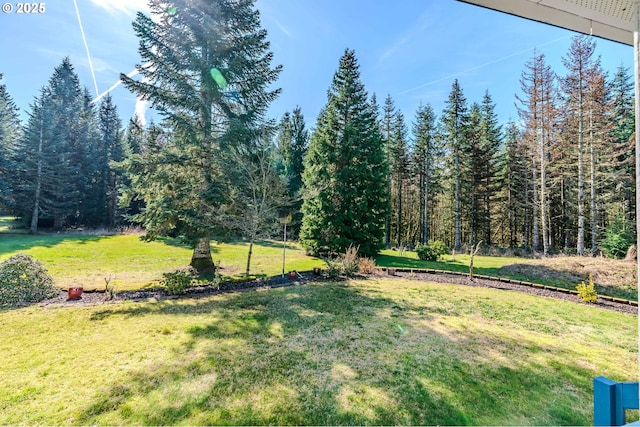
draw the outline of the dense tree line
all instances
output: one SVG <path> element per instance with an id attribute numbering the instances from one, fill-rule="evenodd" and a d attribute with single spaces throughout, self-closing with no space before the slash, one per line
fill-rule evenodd
<path id="1" fill-rule="evenodd" d="M 162 235 L 180 236 L 195 247 L 192 264 L 202 270 L 213 267 L 209 248 L 210 237 L 241 236 L 252 242 L 257 238 L 273 234 L 280 218 L 291 214 L 291 229 L 311 253 L 329 256 L 356 245 L 363 254 L 372 255 L 384 247 L 410 247 L 439 239 L 458 252 L 481 242 L 504 247 L 521 247 L 549 254 L 558 251 L 596 254 L 612 230 L 632 230 L 635 219 L 634 120 L 633 83 L 627 69 L 620 67 L 611 77 L 602 68 L 592 38 L 576 36 L 563 60 L 565 75 L 557 74 L 536 50 L 521 74 L 521 90 L 516 97 L 520 121 L 500 125 L 489 91 L 479 101 L 469 102 L 459 81 L 455 80 L 440 116 L 427 102 L 407 119 L 388 94 L 380 106 L 375 94 L 369 97 L 361 80 L 355 51 L 346 50 L 330 85 L 327 101 L 310 131 L 299 106 L 276 122 L 265 117 L 269 104 L 280 92 L 271 88 L 282 67 L 271 65 L 272 54 L 252 1 L 168 5 L 160 0 L 150 2 L 155 19 L 139 14 L 133 24 L 140 43 L 142 81 L 121 76 L 126 88 L 151 102 L 163 120 L 144 127 L 136 116 L 124 128 L 111 98 L 107 95 L 95 106 L 66 57 L 31 104 L 26 123 L 20 123 L 18 109 L 0 80 L 0 207 L 17 215 L 34 233 L 41 227 L 115 227 L 128 221 L 143 224 L 149 240 Z"/>
<path id="2" fill-rule="evenodd" d="M 536 51 L 521 75 L 521 93 L 516 95 L 520 121 L 499 125 L 495 112 L 495 105 L 488 91 L 481 101 L 469 104 L 458 81 L 454 81 L 444 109 L 438 121 L 430 105 L 421 106 L 416 113 L 412 135 L 408 139 L 403 116 L 396 111 L 391 97 L 387 97 L 379 122 L 386 146 L 390 166 L 389 207 L 385 240 L 388 246 L 411 246 L 431 240 L 441 240 L 456 250 L 474 245 L 478 242 L 506 247 L 523 247 L 546 254 L 559 251 L 597 254 L 602 236 L 610 225 L 632 227 L 635 220 L 634 159 L 634 114 L 633 83 L 628 70 L 620 67 L 611 78 L 603 69 L 599 58 L 594 56 L 595 44 L 592 38 L 577 35 L 563 61 L 566 71 L 564 76 L 557 74 L 546 63 L 545 56 Z"/>

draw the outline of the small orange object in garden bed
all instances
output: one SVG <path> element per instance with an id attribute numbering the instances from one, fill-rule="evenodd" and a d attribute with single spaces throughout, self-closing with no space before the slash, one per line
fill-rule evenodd
<path id="1" fill-rule="evenodd" d="M 81 299 L 83 291 L 83 287 L 81 286 L 77 286 L 73 287 L 69 287 L 68 292 L 68 299 L 71 300 L 77 300 Z"/>
<path id="2" fill-rule="evenodd" d="M 298 275 L 297 271 L 289 271 L 288 274 L 288 278 L 291 279 L 296 279 Z"/>

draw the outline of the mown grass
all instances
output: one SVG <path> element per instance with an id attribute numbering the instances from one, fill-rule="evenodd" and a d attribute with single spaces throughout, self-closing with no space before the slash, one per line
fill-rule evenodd
<path id="1" fill-rule="evenodd" d="M 553 258 L 535 260 L 513 257 L 488 256 L 476 255 L 474 259 L 474 274 L 508 278 L 574 290 L 581 281 L 588 281 L 590 268 L 596 273 L 622 261 L 615 260 L 574 257 L 565 257 L 560 260 L 566 266 L 559 266 L 557 261 Z M 435 269 L 468 273 L 469 269 L 469 254 L 445 255 L 437 262 L 419 260 L 416 253 L 411 251 L 404 252 L 402 256 L 395 250 L 383 250 L 376 259 L 376 264 L 383 267 Z M 597 278 L 604 281 L 596 287 L 599 294 L 628 299 L 638 301 L 637 280 L 635 276 L 631 279 L 627 278 L 607 277 L 607 274 L 602 274 Z M 582 258 L 590 266 L 578 268 L 574 268 Z M 573 267 L 570 273 L 565 269 L 569 267 Z"/>
<path id="2" fill-rule="evenodd" d="M 12 233 L 15 225 L 10 217 L 0 217 L 0 261 L 19 252 L 29 253 L 43 263 L 60 287 L 82 285 L 87 289 L 104 289 L 106 276 L 120 290 L 131 290 L 157 285 L 163 274 L 189 264 L 192 251 L 174 239 L 163 239 L 148 243 L 133 235 L 68 234 L 49 234 L 33 235 Z M 634 300 L 638 299 L 637 279 L 627 271 L 633 267 L 620 261 L 579 257 L 562 259 L 550 258 L 539 260 L 510 257 L 476 256 L 474 261 L 476 274 L 503 277 L 571 289 L 593 273 L 599 294 Z M 389 267 L 428 268 L 451 271 L 468 272 L 469 255 L 456 254 L 454 260 L 447 254 L 438 262 L 420 261 L 415 252 L 407 251 L 401 256 L 397 251 L 385 250 L 375 259 L 378 266 Z M 249 243 L 237 241 L 229 243 L 212 242 L 213 261 L 222 266 L 221 272 L 228 280 L 238 280 L 244 277 Z M 250 271 L 253 276 L 275 275 L 282 272 L 282 243 L 277 241 L 261 241 L 255 246 Z M 325 266 L 322 260 L 307 256 L 301 246 L 294 242 L 287 242 L 285 271 L 294 270 L 302 271 Z"/>
<path id="3" fill-rule="evenodd" d="M 162 239 L 151 242 L 145 242 L 135 235 L 114 235 L 110 236 L 69 234 L 43 234 L 39 235 L 0 235 L 0 261 L 18 253 L 27 253 L 42 262 L 54 279 L 56 284 L 64 289 L 70 286 L 81 285 L 88 290 L 105 288 L 105 277 L 111 276 L 111 283 L 116 285 L 119 291 L 156 286 L 163 273 L 188 265 L 193 251 L 174 239 Z M 245 272 L 248 243 L 238 242 L 231 244 L 218 244 L 214 242 L 212 246 L 212 254 L 215 264 L 221 263 L 222 268 L 221 273 L 229 278 L 237 278 Z M 282 242 L 264 241 L 254 245 L 251 268 L 251 273 L 259 275 L 274 275 L 282 272 Z M 286 254 L 286 270 L 306 270 L 325 265 L 321 260 L 306 256 L 300 246 L 295 243 L 288 242 Z"/>
<path id="4" fill-rule="evenodd" d="M 30 308 L 0 312 L 2 375 L 0 379 L 0 424 L 97 425 L 294 425 L 588 425 L 592 423 L 592 378 L 601 374 L 618 381 L 634 380 L 637 369 L 637 317 L 568 302 L 496 290 L 398 280 L 373 280 L 313 284 L 262 291 L 225 294 L 204 298 L 70 308 Z"/>

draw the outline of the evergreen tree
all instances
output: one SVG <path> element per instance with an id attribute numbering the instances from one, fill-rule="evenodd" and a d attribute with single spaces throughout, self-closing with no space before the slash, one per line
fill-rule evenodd
<path id="1" fill-rule="evenodd" d="M 454 249 L 458 252 L 461 248 L 461 243 L 462 229 L 461 231 L 462 211 L 461 200 L 462 196 L 464 173 L 462 159 L 466 142 L 464 132 L 466 128 L 468 119 L 468 112 L 467 102 L 462 90 L 457 79 L 453 83 L 451 91 L 441 118 L 443 126 L 443 136 L 448 146 L 448 161 L 453 183 L 452 187 L 454 210 L 454 228 L 455 232 Z"/>
<path id="2" fill-rule="evenodd" d="M 550 211 L 549 178 L 549 153 L 553 142 L 557 108 L 555 99 L 556 87 L 556 77 L 545 61 L 544 55 L 534 52 L 533 59 L 526 64 L 527 69 L 522 73 L 521 86 L 524 96 L 516 98 L 520 101 L 519 113 L 525 124 L 524 140 L 528 142 L 532 168 L 533 190 L 533 198 L 531 202 L 532 212 L 532 243 L 535 250 L 539 250 L 540 230 L 542 228 L 542 238 L 543 254 L 548 255 L 551 240 L 549 223 Z"/>
<path id="3" fill-rule="evenodd" d="M 4 84 L 0 83 L 0 209 L 9 207 L 13 205 L 12 188 L 14 184 L 14 172 L 16 168 L 14 152 L 19 139 L 21 136 L 21 130 L 18 109 L 8 92 Z M 0 74 L 0 82 L 2 81 L 2 74 Z"/>
<path id="4" fill-rule="evenodd" d="M 633 79 L 628 70 L 620 66 L 612 79 L 610 92 L 612 108 L 611 118 L 612 126 L 610 130 L 613 148 L 610 170 L 617 171 L 611 178 L 613 182 L 611 190 L 613 194 L 611 198 L 618 201 L 620 205 L 619 211 L 623 213 L 624 218 L 635 223 L 635 142 L 633 136 L 635 131 L 634 84 Z"/>
<path id="5" fill-rule="evenodd" d="M 164 184 L 156 192 L 139 185 L 136 189 L 146 206 L 134 219 L 145 225 L 148 239 L 162 234 L 178 231 L 195 246 L 191 265 L 200 270 L 215 269 L 210 250 L 210 236 L 219 226 L 217 213 L 225 204 L 234 184 L 225 178 L 234 166 L 221 161 L 223 152 L 252 139 L 260 130 L 269 104 L 280 92 L 267 89 L 277 78 L 281 67 L 271 68 L 272 55 L 253 0 L 232 1 L 218 0 L 174 1 L 150 0 L 149 5 L 154 19 L 139 12 L 133 25 L 140 42 L 139 52 L 145 65 L 137 66 L 144 78 L 140 82 L 121 74 L 124 85 L 138 95 L 150 101 L 164 118 L 164 126 L 170 133 L 166 144 L 156 143 L 157 159 L 144 155 L 135 157 L 126 165 L 133 176 L 142 174 Z M 179 174 L 167 174 L 180 166 Z"/>
<path id="6" fill-rule="evenodd" d="M 395 112 L 392 123 L 391 132 L 388 149 L 389 153 L 390 162 L 389 166 L 391 178 L 391 194 L 392 226 L 391 231 L 395 231 L 395 243 L 398 248 L 406 246 L 409 242 L 405 230 L 406 225 L 404 220 L 405 208 L 403 205 L 406 188 L 406 182 L 409 172 L 409 164 L 410 156 L 408 144 L 408 132 L 403 113 L 399 110 Z"/>
<path id="7" fill-rule="evenodd" d="M 502 244 L 511 247 L 516 247 L 525 242 L 520 231 L 526 215 L 526 191 L 522 191 L 527 188 L 529 174 L 527 170 L 527 151 L 521 142 L 520 132 L 515 122 L 509 122 L 506 127 L 505 136 L 505 143 L 500 155 L 498 179 L 501 190 L 498 197 L 499 208 L 499 221 L 502 231 Z"/>
<path id="8" fill-rule="evenodd" d="M 98 163 L 96 169 L 98 173 L 97 180 L 98 187 L 100 187 L 98 205 L 102 214 L 101 223 L 111 228 L 115 226 L 117 221 L 118 195 L 118 188 L 121 182 L 121 172 L 116 171 L 112 166 L 111 162 L 120 162 L 124 160 L 125 153 L 122 138 L 122 124 L 117 112 L 117 108 L 113 103 L 112 98 L 109 93 L 101 102 L 99 109 L 99 124 L 100 136 L 98 148 L 96 151 Z"/>
<path id="9" fill-rule="evenodd" d="M 484 226 L 484 236 L 482 239 L 485 244 L 490 245 L 493 243 L 492 213 L 492 205 L 495 199 L 498 188 L 497 176 L 499 169 L 499 155 L 502 145 L 501 127 L 498 123 L 497 115 L 495 112 L 495 105 L 488 91 L 486 91 L 480 106 L 481 120 L 481 151 L 483 159 L 481 166 L 482 199 L 483 204 L 482 208 L 483 214 L 482 222 Z"/>
<path id="10" fill-rule="evenodd" d="M 577 169 L 577 198 L 578 214 L 577 237 L 577 254 L 583 255 L 585 247 L 585 187 L 585 133 L 587 129 L 587 97 L 590 78 L 595 71 L 596 63 L 593 57 L 595 50 L 595 41 L 587 36 L 577 36 L 572 39 L 570 50 L 562 61 L 569 73 L 562 79 L 562 86 L 566 100 L 566 106 L 565 111 L 568 118 L 568 123 L 572 130 L 573 140 L 576 145 Z"/>
<path id="11" fill-rule="evenodd" d="M 416 120 L 413 128 L 413 132 L 415 143 L 415 163 L 417 167 L 418 181 L 419 191 L 420 217 L 420 243 L 425 244 L 430 240 L 430 231 L 429 227 L 431 206 L 435 197 L 441 166 L 439 162 L 443 155 L 442 148 L 437 134 L 436 123 L 436 116 L 431 106 L 429 104 L 419 107 L 416 113 Z"/>
<path id="12" fill-rule="evenodd" d="M 394 102 L 390 94 L 387 94 L 383 108 L 382 117 L 379 123 L 381 133 L 384 143 L 387 163 L 391 168 L 392 160 L 392 143 L 393 123 L 396 112 Z M 392 208 L 392 189 L 394 185 L 394 179 L 393 175 L 387 182 L 388 183 L 387 192 L 387 198 L 388 204 L 387 215 L 385 219 L 385 245 L 387 248 L 390 246 L 392 233 L 391 226 L 392 221 L 391 217 L 393 209 Z M 375 113 L 378 105 L 374 104 L 373 108 Z"/>
<path id="13" fill-rule="evenodd" d="M 302 215 L 300 211 L 302 204 L 301 190 L 302 186 L 302 175 L 304 168 L 304 158 L 307 151 L 309 140 L 308 130 L 305 127 L 304 117 L 301 111 L 300 107 L 296 107 L 292 114 L 286 111 L 278 126 L 278 134 L 277 138 L 278 154 L 280 159 L 279 172 L 288 183 L 289 197 L 292 202 L 291 206 L 292 220 L 287 230 L 294 236 L 298 236 L 302 220 Z"/>
<path id="14" fill-rule="evenodd" d="M 387 210 L 387 188 L 388 170 L 383 143 L 363 84 L 360 79 L 359 66 L 353 50 L 345 50 L 328 92 L 328 101 L 318 117 L 316 128 L 312 135 L 303 175 L 305 197 L 302 208 L 303 223 L 300 235 L 301 242 L 310 253 L 324 256 L 343 252 L 351 245 L 358 247 L 361 254 L 368 256 L 374 255 L 383 247 L 384 223 Z"/>
<path id="15" fill-rule="evenodd" d="M 461 194 L 465 194 L 463 198 L 466 203 L 462 203 L 462 215 L 468 220 L 469 247 L 474 247 L 481 238 L 478 237 L 483 226 L 484 215 L 481 209 L 483 192 L 482 183 L 485 159 L 485 154 L 483 150 L 483 138 L 482 115 L 479 104 L 474 102 L 471 106 L 469 116 L 464 131 L 464 139 L 465 143 L 460 146 L 461 152 L 462 177 L 460 181 Z"/>
<path id="16" fill-rule="evenodd" d="M 87 130 L 93 125 L 91 114 L 86 113 L 85 100 L 76 74 L 68 58 L 64 58 L 60 66 L 56 67 L 47 87 L 42 90 L 40 95 L 33 104 L 25 131 L 17 149 L 18 169 L 17 177 L 21 183 L 18 192 L 16 208 L 17 213 L 31 224 L 31 231 L 36 233 L 40 217 L 52 221 L 54 229 L 59 229 L 66 225 L 77 223 L 85 202 L 83 192 L 91 178 L 89 173 L 88 156 L 92 152 L 91 145 L 92 139 Z"/>

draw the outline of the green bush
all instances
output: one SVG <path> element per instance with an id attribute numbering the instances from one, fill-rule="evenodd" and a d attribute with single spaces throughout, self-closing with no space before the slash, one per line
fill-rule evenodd
<path id="1" fill-rule="evenodd" d="M 446 245 L 441 241 L 436 241 L 425 244 L 427 245 L 418 244 L 415 249 L 419 259 L 429 261 L 436 261 L 443 255 L 447 254 L 449 251 Z"/>
<path id="2" fill-rule="evenodd" d="M 187 289 L 191 287 L 198 273 L 193 267 L 174 270 L 173 272 L 163 273 L 163 278 L 160 283 L 166 288 L 167 294 L 172 295 L 181 295 L 185 294 Z"/>
<path id="3" fill-rule="evenodd" d="M 633 226 L 632 222 L 619 215 L 606 229 L 603 237 L 599 243 L 599 245 L 602 250 L 608 257 L 621 258 L 625 256 L 629 248 L 635 241 L 635 236 L 633 232 Z"/>
<path id="4" fill-rule="evenodd" d="M 60 293 L 60 289 L 54 285 L 54 281 L 40 262 L 25 254 L 17 254 L 6 260 L 0 264 L 0 306 L 4 307 L 16 305 L 22 303 L 38 302 L 55 296 Z"/>
<path id="5" fill-rule="evenodd" d="M 597 293 L 592 278 L 592 273 L 589 276 L 589 283 L 587 286 L 584 281 L 577 285 L 576 289 L 578 292 L 578 297 L 582 299 L 584 302 L 591 303 L 597 303 Z"/>

